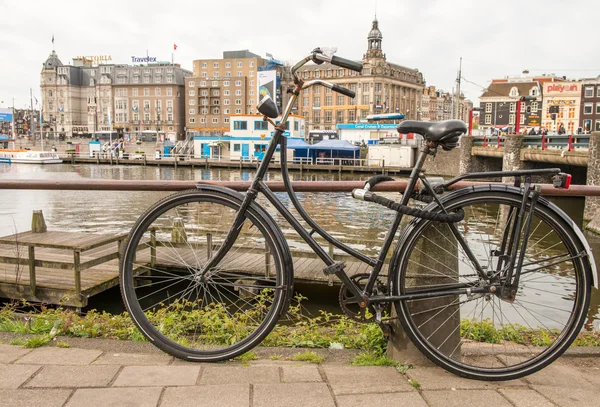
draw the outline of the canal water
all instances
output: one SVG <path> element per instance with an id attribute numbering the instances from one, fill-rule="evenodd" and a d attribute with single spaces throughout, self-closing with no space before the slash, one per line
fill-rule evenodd
<path id="1" fill-rule="evenodd" d="M 170 193 L 165 192 L 16 190 L 0 190 L 0 237 L 31 229 L 32 210 L 42 209 L 48 228 L 55 230 L 100 233 L 115 233 L 128 232 L 138 216 L 155 202 Z M 372 256 L 376 253 L 395 214 L 377 205 L 368 204 L 352 199 L 349 193 L 298 193 L 299 198 L 309 213 L 330 233 L 355 248 Z M 0 164 L 0 179 L 50 179 L 70 180 L 93 179 L 124 180 L 193 180 L 250 181 L 255 172 L 224 169 L 202 169 L 144 166 L 73 165 L 69 164 L 46 165 L 14 164 Z M 310 299 L 309 309 L 315 310 L 320 308 L 339 313 L 336 290 L 322 285 L 298 286 L 299 291 Z M 327 173 L 292 172 L 293 180 L 318 181 L 345 180 L 367 180 L 371 175 Z M 98 308 L 113 312 L 123 311 L 118 289 L 116 288 L 90 299 L 90 308 Z M 293 230 L 263 198 L 260 202 L 271 212 L 284 232 L 292 249 L 308 250 L 308 246 L 295 235 Z M 561 198 L 553 200 L 581 226 L 584 198 Z M 600 329 L 600 293 L 595 289 L 586 327 Z M 596 260 L 600 261 L 600 237 L 585 233 L 596 254 Z M 279 197 L 289 209 L 292 205 L 284 193 L 277 193 Z M 268 174 L 268 180 L 281 180 L 281 175 L 275 172 Z M 386 193 L 389 198 L 396 198 L 398 194 Z"/>

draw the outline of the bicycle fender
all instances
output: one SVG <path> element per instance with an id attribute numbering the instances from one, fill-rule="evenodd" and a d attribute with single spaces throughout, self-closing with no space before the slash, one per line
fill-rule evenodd
<path id="1" fill-rule="evenodd" d="M 592 250 L 583 233 L 576 223 L 560 208 L 544 197 L 539 197 L 538 202 L 550 207 L 565 223 L 571 227 L 580 241 L 587 254 L 586 258 L 592 272 L 593 285 L 597 290 L 599 287 L 598 272 Z M 462 188 L 451 192 L 441 197 L 440 201 L 444 203 L 455 198 L 468 194 L 487 191 L 506 192 L 513 194 L 522 196 L 522 191 L 518 188 L 513 186 L 500 184 L 488 184 L 486 185 L 479 185 Z M 399 241 L 399 247 L 403 247 L 402 246 L 409 233 L 421 219 L 415 217 L 407 226 Z M 424 210 L 434 210 L 439 207 L 435 201 L 425 207 Z M 396 261 L 392 266 L 396 267 Z M 394 252 L 394 259 L 397 257 Z M 392 264 L 389 265 L 391 270 Z"/>
<path id="2" fill-rule="evenodd" d="M 289 270 L 288 275 L 290 289 L 287 296 L 287 305 L 290 303 L 293 291 L 294 277 L 293 261 L 287 241 L 271 215 L 264 209 L 254 201 L 251 204 L 252 208 L 261 214 L 267 221 L 271 223 L 271 227 L 277 234 L 279 241 L 283 248 L 282 259 L 287 270 Z M 202 191 L 207 191 L 214 192 L 225 195 L 234 199 L 241 204 L 245 197 L 245 195 L 230 188 L 215 185 L 205 184 L 197 184 L 195 189 Z M 282 313 L 284 313 L 288 310 L 286 305 Z"/>

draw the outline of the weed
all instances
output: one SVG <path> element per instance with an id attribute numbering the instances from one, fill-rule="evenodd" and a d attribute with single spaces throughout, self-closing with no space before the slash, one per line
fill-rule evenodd
<path id="1" fill-rule="evenodd" d="M 8 343 L 11 345 L 24 346 L 26 341 L 22 338 L 14 338 Z"/>
<path id="2" fill-rule="evenodd" d="M 63 348 L 70 348 L 71 345 L 69 343 L 65 342 L 58 341 L 60 342 L 56 342 L 56 347 Z"/>
<path id="3" fill-rule="evenodd" d="M 249 365 L 249 362 L 258 359 L 258 357 L 253 351 L 249 351 L 239 356 L 234 359 L 235 360 L 241 361 L 243 365 Z"/>
<path id="4" fill-rule="evenodd" d="M 397 367 L 401 364 L 392 359 L 388 358 L 385 354 L 381 354 L 373 352 L 361 352 L 352 360 L 352 365 L 357 366 L 393 366 Z"/>
<path id="5" fill-rule="evenodd" d="M 27 339 L 23 345 L 26 348 L 37 348 L 43 346 L 47 344 L 51 341 L 51 337 L 48 335 L 42 335 L 38 336 L 35 336 L 28 339 Z"/>
<path id="6" fill-rule="evenodd" d="M 310 363 L 319 364 L 323 363 L 324 359 L 325 358 L 319 355 L 315 352 L 309 351 L 305 351 L 307 352 L 297 354 L 292 357 L 292 360 L 297 361 L 305 361 Z"/>
<path id="7" fill-rule="evenodd" d="M 280 355 L 272 355 L 268 357 L 270 358 L 268 359 L 273 360 L 283 360 L 283 357 Z"/>
<path id="8" fill-rule="evenodd" d="M 418 390 L 421 389 L 421 386 L 419 382 L 413 379 L 408 379 L 409 384 L 413 387 Z"/>

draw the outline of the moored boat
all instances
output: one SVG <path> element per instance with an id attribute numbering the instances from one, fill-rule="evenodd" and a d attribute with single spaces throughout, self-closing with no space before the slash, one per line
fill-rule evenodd
<path id="1" fill-rule="evenodd" d="M 28 150 L 20 150 L 0 149 L 0 163 L 22 163 L 45 164 L 49 164 L 62 163 L 62 160 L 56 152 L 52 152 Z"/>

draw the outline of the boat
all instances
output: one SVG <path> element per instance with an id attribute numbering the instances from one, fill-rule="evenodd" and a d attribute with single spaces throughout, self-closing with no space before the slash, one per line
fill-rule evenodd
<path id="1" fill-rule="evenodd" d="M 21 163 L 44 164 L 53 164 L 62 163 L 63 161 L 56 152 L 52 152 L 28 150 L 21 149 L 17 150 L 5 149 L 0 149 L 0 163 Z"/>

